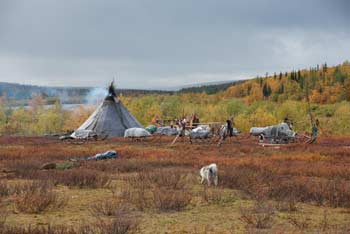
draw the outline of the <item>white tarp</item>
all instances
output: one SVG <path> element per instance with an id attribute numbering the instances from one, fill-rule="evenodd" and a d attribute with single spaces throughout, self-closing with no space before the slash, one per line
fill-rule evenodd
<path id="1" fill-rule="evenodd" d="M 85 139 L 90 137 L 97 136 L 97 133 L 95 131 L 86 129 L 77 129 L 72 135 L 71 133 L 71 137 L 77 139 Z"/>
<path id="2" fill-rule="evenodd" d="M 258 136 L 264 133 L 265 129 L 266 131 L 268 127 L 252 127 L 250 130 L 250 134 L 254 136 Z"/>
<path id="3" fill-rule="evenodd" d="M 126 130 L 125 131 L 124 136 L 125 138 L 130 137 L 144 137 L 151 136 L 151 134 L 146 130 L 142 128 L 130 128 Z"/>

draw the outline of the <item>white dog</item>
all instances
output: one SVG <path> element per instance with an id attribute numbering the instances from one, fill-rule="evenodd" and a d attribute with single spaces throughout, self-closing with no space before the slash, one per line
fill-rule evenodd
<path id="1" fill-rule="evenodd" d="M 216 187 L 218 183 L 218 169 L 216 164 L 214 163 L 213 163 L 207 166 L 202 167 L 200 171 L 201 180 L 201 184 L 203 184 L 205 180 L 206 180 L 209 187 L 213 182 Z"/>

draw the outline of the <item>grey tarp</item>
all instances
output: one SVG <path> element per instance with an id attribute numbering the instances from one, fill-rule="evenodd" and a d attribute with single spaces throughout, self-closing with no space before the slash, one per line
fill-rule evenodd
<path id="1" fill-rule="evenodd" d="M 264 135 L 264 137 L 269 138 L 290 138 L 295 137 L 296 133 L 297 132 L 292 131 L 287 123 L 280 123 L 282 124 L 275 125 L 262 128 L 257 128 L 255 127 L 251 128 L 250 133 L 253 135 Z"/>
<path id="2" fill-rule="evenodd" d="M 179 131 L 177 128 L 172 128 L 169 126 L 167 127 L 159 127 L 155 133 L 154 134 L 158 135 L 162 135 L 171 136 L 178 135 Z"/>
<path id="3" fill-rule="evenodd" d="M 71 135 L 73 138 L 77 138 L 77 133 L 81 130 L 91 130 L 98 134 L 105 135 L 112 137 L 123 137 L 126 129 L 135 127 L 142 128 L 142 126 L 136 119 L 133 115 L 129 113 L 120 100 L 113 96 L 109 95 L 105 99 L 87 120 Z"/>
<path id="4" fill-rule="evenodd" d="M 114 159 L 118 157 L 118 153 L 116 151 L 112 150 L 101 153 L 99 153 L 93 156 L 80 158 L 73 158 L 69 160 L 74 161 L 84 161 L 95 160 L 99 160 Z"/>
<path id="5" fill-rule="evenodd" d="M 212 134 L 210 130 L 209 126 L 198 126 L 198 127 L 192 130 L 189 135 L 191 137 L 189 138 L 196 139 L 202 139 L 211 138 L 212 136 Z"/>

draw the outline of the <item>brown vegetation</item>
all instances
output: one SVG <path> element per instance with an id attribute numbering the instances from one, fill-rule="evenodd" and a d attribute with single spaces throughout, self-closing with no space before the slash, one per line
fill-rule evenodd
<path id="1" fill-rule="evenodd" d="M 4 206 L 8 212 L 1 212 L 2 233 L 87 233 L 93 229 L 97 233 L 108 233 L 112 230 L 122 230 L 118 233 L 148 233 L 156 227 L 163 228 L 160 234 L 170 227 L 175 234 L 177 229 L 170 223 L 162 224 L 162 220 L 175 219 L 176 227 L 181 226 L 180 230 L 191 224 L 190 217 L 195 216 L 204 228 L 207 224 L 207 220 L 212 220 L 211 229 L 220 233 L 224 233 L 233 227 L 237 227 L 237 234 L 244 230 L 261 230 L 272 233 L 281 228 L 287 233 L 328 231 L 335 229 L 342 233 L 349 228 L 346 222 L 350 205 L 350 152 L 348 146 L 349 138 L 333 138 L 321 139 L 314 145 L 292 146 L 278 148 L 263 148 L 255 144 L 253 139 L 242 140 L 241 144 L 225 142 L 221 149 L 212 145 L 196 144 L 191 145 L 180 140 L 172 149 L 167 146 L 172 140 L 165 137 L 161 142 L 137 142 L 132 145 L 123 139 L 111 139 L 104 142 L 88 143 L 84 145 L 71 145 L 43 138 L 13 138 L 5 137 L 0 139 L 0 178 L 0 207 Z M 48 162 L 62 162 L 70 158 L 91 155 L 107 149 L 116 149 L 121 157 L 114 160 L 81 162 L 68 170 L 39 170 L 41 164 Z M 199 182 L 199 168 L 214 161 L 219 167 L 219 184 L 218 188 L 201 186 Z M 36 220 L 33 213 L 37 213 L 43 219 L 54 214 L 60 214 L 48 219 L 49 226 L 35 224 Z M 305 224 L 304 216 L 313 216 L 311 224 Z M 322 215 L 324 209 L 329 210 L 326 218 Z M 75 223 L 74 219 L 79 219 L 84 218 L 80 223 Z M 82 221 L 87 221 L 90 225 L 80 225 Z M 61 228 L 60 224 L 67 224 L 68 228 Z M 195 231 L 201 228 L 193 223 Z M 35 223 L 31 227 L 27 220 Z M 70 217 L 60 221 L 65 216 Z"/>
<path id="2" fill-rule="evenodd" d="M 16 208 L 18 211 L 26 213 L 40 213 L 45 211 L 49 209 L 59 209 L 67 204 L 67 197 L 61 197 L 58 193 L 54 191 L 51 185 L 47 182 L 41 181 L 37 181 L 39 182 L 34 182 L 29 185 L 26 190 L 23 191 L 16 196 L 14 200 Z"/>

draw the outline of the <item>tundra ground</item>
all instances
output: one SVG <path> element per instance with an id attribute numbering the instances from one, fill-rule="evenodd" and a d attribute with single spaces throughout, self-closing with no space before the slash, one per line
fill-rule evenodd
<path id="1" fill-rule="evenodd" d="M 173 146 L 169 146 L 173 138 L 133 142 L 123 139 L 111 139 L 104 141 L 79 144 L 66 143 L 53 139 L 37 137 L 1 137 L 0 145 L 0 233 L 131 233 L 350 233 L 350 137 L 331 137 L 319 139 L 315 145 L 295 145 L 265 148 L 258 145 L 256 139 L 231 140 L 219 147 L 214 144 L 191 144 L 181 139 Z M 58 163 L 64 166 L 70 158 L 90 156 L 108 150 L 117 150 L 119 159 L 75 163 L 72 169 L 64 169 L 38 170 L 45 163 Z M 218 166 L 219 174 L 219 184 L 217 188 L 208 187 L 200 184 L 199 171 L 201 167 L 215 162 Z"/>

